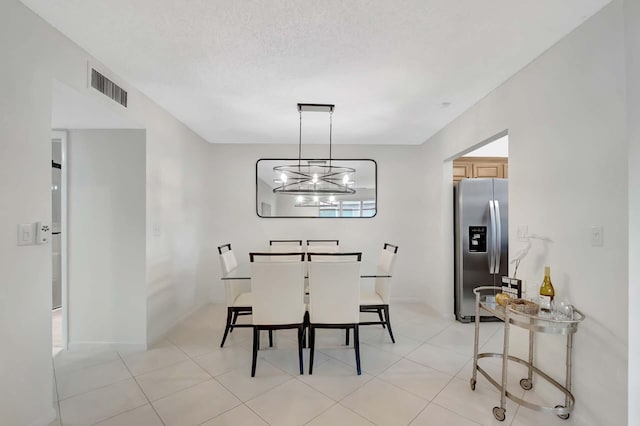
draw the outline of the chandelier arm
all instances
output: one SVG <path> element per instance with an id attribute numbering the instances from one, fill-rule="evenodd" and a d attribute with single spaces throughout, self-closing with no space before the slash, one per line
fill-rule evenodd
<path id="1" fill-rule="evenodd" d="M 332 165 L 332 121 L 333 109 L 331 109 L 329 113 L 330 115 L 330 135 L 329 140 L 330 144 L 329 157 L 329 167 L 333 166 Z"/>
<path id="2" fill-rule="evenodd" d="M 301 163 L 301 143 L 302 123 L 302 112 L 300 109 L 299 114 L 299 151 L 298 166 L 300 169 Z"/>

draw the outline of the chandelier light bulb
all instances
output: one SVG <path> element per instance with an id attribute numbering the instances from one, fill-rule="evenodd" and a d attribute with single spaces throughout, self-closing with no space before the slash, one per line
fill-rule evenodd
<path id="1" fill-rule="evenodd" d="M 347 185 L 349 181 L 349 175 L 347 174 L 345 174 L 342 180 L 344 185 Z"/>
<path id="2" fill-rule="evenodd" d="M 314 196 L 313 199 L 314 202 L 318 202 L 319 201 L 319 197 L 318 196 Z"/>
<path id="3" fill-rule="evenodd" d="M 297 198 L 297 202 L 301 203 L 302 202 L 304 201 L 304 197 L 300 195 Z"/>
<path id="4" fill-rule="evenodd" d="M 313 184 L 316 184 L 318 181 L 318 175 L 316 172 L 313 176 L 312 181 Z"/>
<path id="5" fill-rule="evenodd" d="M 329 201 L 333 203 L 333 201 L 334 203 L 336 199 L 335 196 L 333 196 L 333 195 L 329 197 Z"/>
<path id="6" fill-rule="evenodd" d="M 281 173 L 280 177 L 280 181 L 281 180 L 283 184 L 286 184 L 287 180 L 287 175 L 285 173 Z"/>

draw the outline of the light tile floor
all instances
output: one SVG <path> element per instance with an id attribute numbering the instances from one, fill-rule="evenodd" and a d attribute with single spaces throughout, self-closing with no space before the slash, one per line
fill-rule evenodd
<path id="1" fill-rule="evenodd" d="M 320 329 L 317 333 L 314 375 L 308 375 L 308 350 L 305 350 L 305 375 L 298 375 L 295 331 L 276 331 L 275 347 L 261 349 L 255 378 L 250 377 L 251 349 L 251 333 L 249 329 L 236 329 L 229 337 L 223 349 L 219 348 L 227 309 L 220 305 L 209 305 L 192 315 L 173 329 L 166 338 L 143 352 L 87 351 L 60 352 L 54 359 L 59 418 L 50 425 L 60 426 L 81 425 L 121 426 L 192 425 L 427 425 L 442 426 L 572 424 L 571 420 L 564 422 L 553 416 L 539 414 L 508 401 L 506 422 L 499 422 L 494 419 L 491 408 L 499 403 L 499 393 L 480 375 L 475 393 L 469 387 L 474 326 L 439 318 L 423 304 L 395 304 L 390 309 L 397 344 L 391 344 L 386 330 L 376 326 L 361 327 L 362 376 L 356 375 L 353 349 L 344 347 L 344 331 Z M 501 323 L 482 323 L 480 337 L 486 351 L 495 346 L 502 328 Z M 524 371 L 520 368 L 507 387 L 519 396 L 525 394 L 517 384 Z M 485 359 L 487 369 L 496 375 L 500 370 L 497 360 Z"/>

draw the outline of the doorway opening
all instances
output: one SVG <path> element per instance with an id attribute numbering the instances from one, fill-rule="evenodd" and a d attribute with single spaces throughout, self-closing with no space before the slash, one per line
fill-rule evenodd
<path id="1" fill-rule="evenodd" d="M 91 88 L 80 90 L 53 79 L 51 119 L 52 134 L 51 141 L 52 238 L 51 242 L 52 264 L 52 350 L 54 357 L 61 351 L 71 348 L 112 342 L 117 340 L 110 335 L 109 325 L 96 324 L 92 316 L 101 305 L 101 301 L 113 296 L 115 284 L 125 282 L 120 276 L 114 277 L 115 273 L 128 270 L 125 264 L 129 257 L 116 243 L 129 248 L 129 242 L 122 242 L 130 234 L 135 234 L 136 242 L 143 241 L 135 248 L 143 255 L 135 258 L 136 271 L 144 269 L 144 241 L 145 236 L 144 209 L 145 155 L 146 137 L 142 126 L 132 120 L 120 105 Z M 134 227 L 127 227 L 129 212 L 124 208 L 135 204 L 136 223 Z M 118 197 L 130 188 L 135 188 L 137 196 L 123 202 Z M 117 316 L 103 315 L 107 322 Z"/>
<path id="2" fill-rule="evenodd" d="M 475 295 L 472 290 L 478 286 L 502 287 L 502 276 L 509 276 L 508 227 L 508 214 L 509 210 L 508 195 L 508 135 L 505 131 L 474 146 L 453 160 L 452 168 L 454 275 L 454 313 L 457 321 L 468 322 L 475 320 Z M 492 316 L 488 315 L 480 320 L 491 320 Z"/>
<path id="3" fill-rule="evenodd" d="M 67 223 L 66 219 L 67 191 L 67 183 L 66 179 L 67 171 L 66 153 L 67 149 L 67 136 L 65 131 L 53 131 L 51 139 L 52 157 L 51 169 L 52 175 L 51 185 L 52 197 L 52 235 L 51 239 L 52 261 L 52 355 L 54 356 L 62 350 L 67 348 L 66 324 L 67 314 L 66 298 L 67 284 L 67 269 L 66 265 L 67 241 Z"/>

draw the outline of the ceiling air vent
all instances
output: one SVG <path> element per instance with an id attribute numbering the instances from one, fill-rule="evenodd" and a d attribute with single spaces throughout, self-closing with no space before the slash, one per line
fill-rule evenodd
<path id="1" fill-rule="evenodd" d="M 92 87 L 127 108 L 127 92 L 108 78 L 91 67 L 91 72 L 90 83 Z"/>

